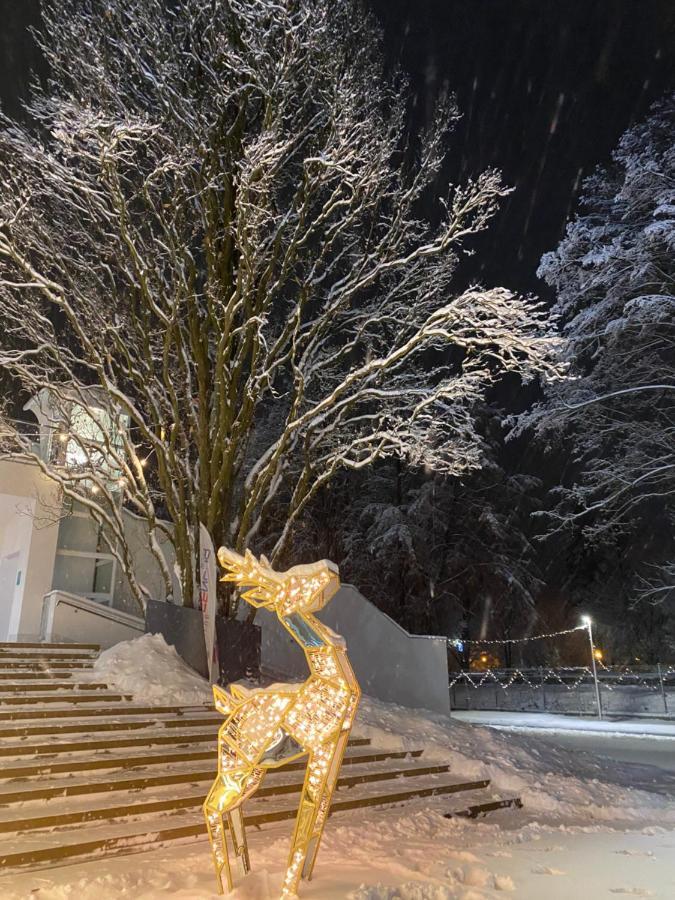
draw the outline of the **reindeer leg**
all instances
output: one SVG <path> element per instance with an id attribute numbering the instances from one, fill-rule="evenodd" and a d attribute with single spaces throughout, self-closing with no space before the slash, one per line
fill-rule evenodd
<path id="1" fill-rule="evenodd" d="M 223 874 L 228 892 L 234 888 L 228 847 L 227 830 L 230 835 L 236 860 L 239 864 L 240 874 L 245 875 L 250 869 L 250 865 L 241 805 L 258 787 L 264 774 L 264 770 L 245 766 L 229 770 L 216 780 L 204 804 L 204 811 L 215 864 L 219 893 L 223 893 Z"/>
<path id="2" fill-rule="evenodd" d="M 219 808 L 219 793 L 222 786 L 218 779 L 214 784 L 203 806 L 208 835 L 211 845 L 216 876 L 218 893 L 224 895 L 223 880 L 224 875 L 227 890 L 231 891 L 233 887 L 232 875 L 230 866 L 224 817 Z"/>
<path id="3" fill-rule="evenodd" d="M 324 821 L 327 815 L 331 792 L 326 790 L 328 777 L 333 769 L 333 761 L 338 758 L 337 771 L 342 757 L 337 758 L 337 749 L 342 742 L 339 734 L 335 739 L 326 743 L 310 753 L 303 790 L 301 796 L 281 898 L 285 900 L 296 896 L 300 879 L 306 872 L 306 861 L 309 857 L 312 866 L 317 853 Z"/>
<path id="4" fill-rule="evenodd" d="M 230 832 L 236 858 L 239 864 L 240 875 L 246 875 L 250 870 L 250 863 L 242 807 L 243 802 L 256 791 L 263 779 L 265 773 L 265 769 L 257 768 L 252 771 L 242 786 L 242 791 L 235 805 L 228 810 L 227 814 Z"/>
<path id="5" fill-rule="evenodd" d="M 306 856 L 301 875 L 303 879 L 311 880 L 325 824 L 329 813 L 332 796 L 336 786 L 344 754 L 347 747 L 351 728 L 341 731 L 335 743 L 330 745 L 326 748 L 328 759 L 323 784 L 317 802 L 317 811 L 311 836 L 308 843 Z"/>

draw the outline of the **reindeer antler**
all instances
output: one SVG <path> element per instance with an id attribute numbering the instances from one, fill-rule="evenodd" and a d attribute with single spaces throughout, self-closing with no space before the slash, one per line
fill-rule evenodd
<path id="1" fill-rule="evenodd" d="M 221 581 L 234 583 L 238 586 L 242 597 L 247 602 L 256 607 L 273 605 L 284 577 L 272 570 L 263 556 L 264 563 L 257 560 L 248 548 L 243 556 L 225 547 L 221 547 L 218 551 L 218 561 L 225 571 Z"/>

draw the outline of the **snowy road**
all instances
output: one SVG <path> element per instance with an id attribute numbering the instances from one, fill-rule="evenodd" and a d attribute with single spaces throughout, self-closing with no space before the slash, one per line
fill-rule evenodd
<path id="1" fill-rule="evenodd" d="M 675 795 L 675 723 L 644 719 L 601 721 L 593 719 L 531 713 L 515 713 L 483 711 L 454 711 L 452 717 L 474 724 L 486 725 L 500 730 L 536 735 L 537 739 L 562 749 L 592 753 L 617 761 L 635 764 L 640 767 L 656 767 L 668 775 L 653 774 L 654 782 L 662 781 L 662 787 L 671 787 Z M 649 780 L 636 771 L 636 787 L 648 789 Z"/>

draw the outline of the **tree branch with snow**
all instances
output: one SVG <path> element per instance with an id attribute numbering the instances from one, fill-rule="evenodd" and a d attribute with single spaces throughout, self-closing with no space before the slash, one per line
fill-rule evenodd
<path id="1" fill-rule="evenodd" d="M 115 443 L 98 435 L 72 468 L 57 460 L 39 461 L 44 471 L 105 524 L 140 603 L 118 510 L 125 505 L 143 518 L 170 596 L 172 579 L 156 537 L 160 531 L 174 546 L 184 603 L 193 603 L 199 521 L 221 542 L 240 550 L 258 540 L 277 559 L 314 492 L 343 469 L 364 467 L 388 455 L 453 475 L 481 465 L 481 452 L 472 409 L 506 371 L 528 378 L 557 371 L 550 323 L 544 309 L 501 288 L 452 291 L 453 274 L 471 238 L 485 228 L 506 191 L 494 170 L 464 184 L 438 188 L 447 143 L 457 112 L 452 102 L 442 105 L 427 132 L 411 136 L 407 121 L 408 87 L 401 73 L 385 74 L 378 31 L 356 3 L 191 0 L 168 11 L 160 0 L 47 0 L 42 47 L 50 66 L 50 82 L 30 103 L 31 128 L 3 120 L 0 135 L 0 294 L 3 323 L 0 363 L 27 396 L 47 388 L 66 428 L 73 403 L 86 406 L 92 389 L 119 426 Z M 5 451 L 30 456 L 33 451 L 5 415 Z M 283 521 L 271 517 L 282 500 Z"/>

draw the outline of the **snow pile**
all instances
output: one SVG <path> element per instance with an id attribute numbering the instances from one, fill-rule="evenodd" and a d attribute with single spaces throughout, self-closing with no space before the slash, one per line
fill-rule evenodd
<path id="1" fill-rule="evenodd" d="M 212 704 L 213 697 L 210 685 L 187 665 L 172 646 L 168 645 L 161 634 L 145 634 L 135 639 L 120 643 L 101 653 L 94 665 L 90 677 L 94 681 L 103 681 L 113 688 L 133 695 L 135 701 L 160 705 L 193 705 Z"/>
<path id="2" fill-rule="evenodd" d="M 613 761 L 590 753 L 568 751 L 554 746 L 532 735 L 506 733 L 470 724 L 428 712 L 420 713 L 363 697 L 354 731 L 360 736 L 371 738 L 373 745 L 383 749 L 411 749 L 424 747 L 424 761 L 450 764 L 451 773 L 462 779 L 491 779 L 491 787 L 502 796 L 520 796 L 528 813 L 548 822 L 591 825 L 599 823 L 641 826 L 648 824 L 675 825 L 675 803 L 671 794 L 634 789 L 635 781 L 647 782 L 646 773 L 656 783 L 664 773 L 651 767 Z"/>

